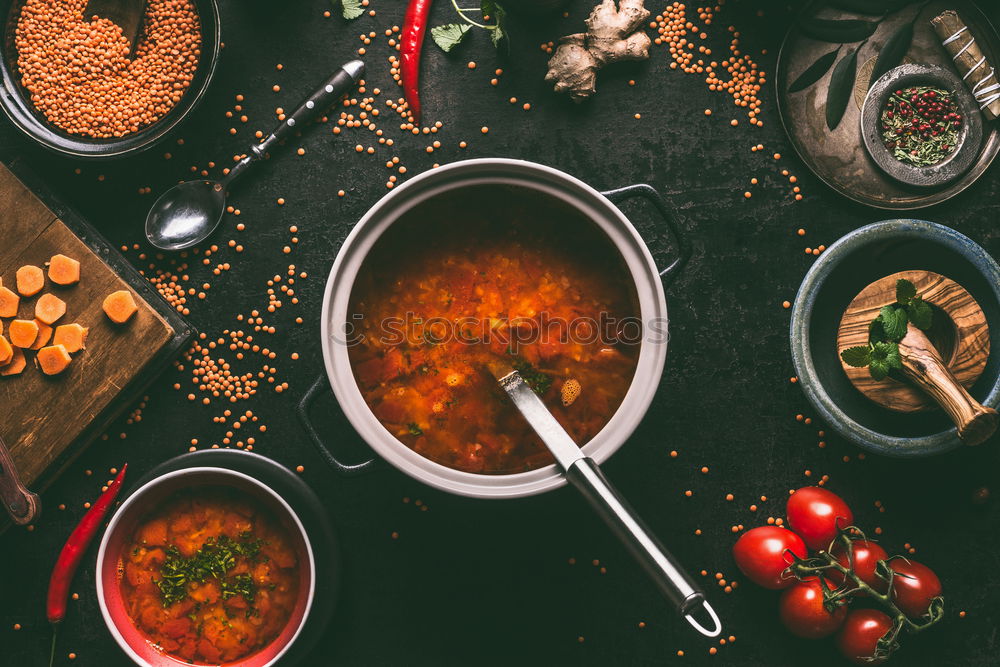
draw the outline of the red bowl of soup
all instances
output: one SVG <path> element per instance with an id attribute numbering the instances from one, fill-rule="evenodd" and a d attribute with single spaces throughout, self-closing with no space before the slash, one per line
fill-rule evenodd
<path id="1" fill-rule="evenodd" d="M 203 467 L 174 471 L 150 481 L 130 495 L 116 511 L 101 542 L 97 563 L 97 591 L 101 611 L 109 630 L 123 651 L 137 664 L 150 667 L 173 667 L 177 665 L 239 665 L 243 667 L 266 667 L 274 664 L 287 652 L 301 632 L 313 603 L 316 570 L 312 547 L 301 521 L 287 502 L 261 482 L 245 474 L 221 468 Z"/>

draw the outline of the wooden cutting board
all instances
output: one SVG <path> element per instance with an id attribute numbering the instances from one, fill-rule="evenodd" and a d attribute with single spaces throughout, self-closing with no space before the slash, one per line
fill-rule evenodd
<path id="1" fill-rule="evenodd" d="M 68 369 L 58 376 L 44 376 L 34 363 L 35 352 L 27 351 L 28 365 L 20 375 L 0 378 L 0 431 L 25 486 L 38 494 L 124 409 L 129 406 L 195 332 L 163 299 L 136 270 L 89 225 L 57 202 L 40 183 L 15 161 L 9 167 L 0 165 L 0 228 L 5 242 L 0 243 L 0 278 L 5 286 L 16 291 L 15 271 L 28 263 L 45 269 L 50 256 L 61 253 L 81 262 L 81 282 L 64 288 L 47 280 L 44 290 L 32 298 L 21 297 L 18 318 L 32 320 L 35 303 L 43 293 L 52 293 L 67 303 L 66 313 L 55 325 L 75 322 L 89 328 L 86 349 L 76 353 Z M 131 290 L 139 310 L 126 325 L 114 325 L 102 312 L 104 296 L 119 290 Z M 0 530 L 7 525 L 8 516 L 0 511 Z M 11 319 L 3 319 L 5 335 Z"/>

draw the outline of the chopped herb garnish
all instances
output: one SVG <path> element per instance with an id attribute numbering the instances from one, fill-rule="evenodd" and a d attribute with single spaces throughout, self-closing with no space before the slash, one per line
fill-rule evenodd
<path id="1" fill-rule="evenodd" d="M 169 546 L 166 550 L 167 557 L 160 569 L 161 578 L 156 582 L 160 590 L 164 607 L 187 598 L 190 584 L 204 582 L 212 577 L 219 581 L 224 600 L 240 594 L 251 606 L 256 594 L 256 587 L 250 575 L 242 574 L 227 578 L 227 573 L 236 566 L 238 556 L 256 562 L 259 558 L 262 541 L 251 539 L 250 533 L 243 533 L 238 542 L 224 535 L 214 538 L 209 538 L 195 554 L 189 557 L 183 556 L 176 546 Z"/>
<path id="2" fill-rule="evenodd" d="M 423 435 L 423 430 L 415 423 L 411 422 L 408 426 L 408 430 L 411 435 L 418 436 Z"/>
<path id="3" fill-rule="evenodd" d="M 551 387 L 553 380 L 551 376 L 534 368 L 531 364 L 523 360 L 518 360 L 513 363 L 514 368 L 518 371 L 522 378 L 536 394 L 542 395 Z"/>

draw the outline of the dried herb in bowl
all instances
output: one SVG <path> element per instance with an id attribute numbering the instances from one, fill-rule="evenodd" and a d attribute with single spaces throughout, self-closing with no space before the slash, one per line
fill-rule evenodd
<path id="1" fill-rule="evenodd" d="M 926 167 L 940 163 L 956 149 L 963 122 L 953 92 L 931 86 L 914 86 L 904 89 L 896 90 L 887 100 L 880 117 L 882 137 L 886 147 L 898 161 L 918 167 Z"/>

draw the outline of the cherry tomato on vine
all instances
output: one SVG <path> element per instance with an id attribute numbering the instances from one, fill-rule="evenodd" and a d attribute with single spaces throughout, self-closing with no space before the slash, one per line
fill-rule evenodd
<path id="1" fill-rule="evenodd" d="M 809 548 L 815 550 L 827 549 L 838 534 L 838 528 L 844 528 L 853 524 L 853 514 L 845 501 L 835 494 L 821 487 L 811 486 L 799 489 L 788 498 L 786 509 L 786 514 L 790 527 L 801 536 Z"/>
<path id="2" fill-rule="evenodd" d="M 743 534 L 733 546 L 733 555 L 740 570 L 753 582 L 767 589 L 781 589 L 790 587 L 798 581 L 793 577 L 782 578 L 782 573 L 794 560 L 789 551 L 801 558 L 806 558 L 807 552 L 803 539 L 790 530 L 776 526 L 762 526 L 750 530 Z"/>
<path id="3" fill-rule="evenodd" d="M 804 639 L 820 639 L 832 634 L 843 625 L 848 610 L 846 605 L 837 606 L 832 614 L 824 604 L 824 596 L 821 586 L 831 589 L 836 588 L 830 582 L 822 582 L 816 576 L 796 584 L 782 593 L 779 604 L 779 615 L 784 625 L 793 634 Z"/>
<path id="4" fill-rule="evenodd" d="M 853 559 L 854 572 L 863 582 L 880 593 L 884 593 L 887 587 L 887 582 L 875 574 L 876 565 L 878 561 L 888 559 L 888 553 L 876 543 L 863 539 L 852 541 Z M 830 552 L 838 563 L 846 568 L 849 567 L 848 555 L 842 544 L 838 542 Z M 830 580 L 838 586 L 842 584 L 845 578 L 843 574 L 831 568 L 827 570 Z"/>
<path id="5" fill-rule="evenodd" d="M 893 625 L 891 618 L 886 614 L 880 611 L 871 609 L 857 609 L 850 611 L 836 639 L 837 646 L 844 656 L 856 664 L 867 665 L 879 664 L 885 661 L 888 656 L 882 656 L 874 660 L 875 650 L 879 639 L 889 632 Z"/>
<path id="6" fill-rule="evenodd" d="M 920 618 L 926 614 L 933 598 L 940 596 L 942 592 L 942 586 L 938 577 L 931 569 L 924 565 L 915 561 L 897 558 L 890 561 L 891 568 L 894 572 L 892 594 L 892 600 L 900 610 L 912 619 Z"/>

